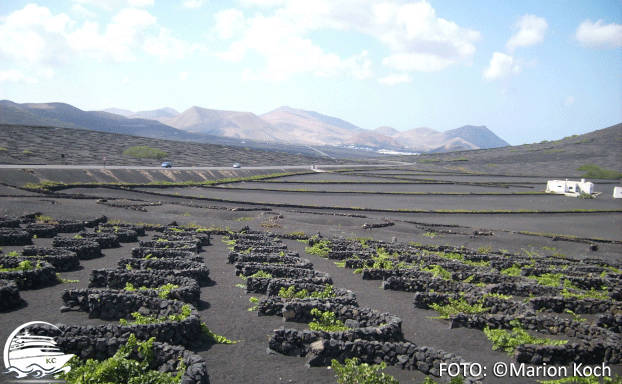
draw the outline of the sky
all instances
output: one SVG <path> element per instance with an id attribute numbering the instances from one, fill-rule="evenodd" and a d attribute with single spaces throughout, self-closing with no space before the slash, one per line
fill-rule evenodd
<path id="1" fill-rule="evenodd" d="M 78 0 L 36 1 L 0 1 L 0 98 L 20 103 L 64 102 L 84 110 L 99 110 L 113 107 L 137 111 L 170 107 L 182 112 L 193 106 L 215 109 L 252 112 L 259 115 L 285 105 L 337 117 L 368 130 L 387 125 L 402 131 L 425 126 L 442 132 L 466 125 L 485 126 L 512 145 L 552 140 L 605 128 L 622 122 L 622 1 L 522 0 L 434 0 L 412 1 L 388 0 L 245 0 L 233 1 L 199 0 Z"/>

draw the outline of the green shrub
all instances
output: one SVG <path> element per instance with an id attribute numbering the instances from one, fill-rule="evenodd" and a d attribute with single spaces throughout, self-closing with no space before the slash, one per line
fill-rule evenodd
<path id="1" fill-rule="evenodd" d="M 589 164 L 581 166 L 576 169 L 582 171 L 587 171 L 587 173 L 581 176 L 587 178 L 600 179 L 618 179 L 622 178 L 622 173 L 612 170 L 607 170 L 603 169 L 599 166 L 592 164 Z"/>
<path id="2" fill-rule="evenodd" d="M 450 272 L 446 270 L 441 266 L 437 265 L 432 265 L 432 266 L 425 268 L 421 268 L 421 271 L 429 272 L 433 272 L 433 277 L 439 277 L 445 280 L 451 280 L 451 272 Z"/>
<path id="3" fill-rule="evenodd" d="M 370 365 L 366 363 L 358 364 L 358 358 L 353 358 L 351 359 L 346 359 L 344 365 L 340 364 L 337 360 L 333 359 L 331 362 L 331 367 L 335 372 L 338 380 L 338 384 L 399 384 L 399 382 L 391 376 L 384 373 L 378 373 L 386 368 L 386 363 L 384 362 L 378 365 Z"/>
<path id="4" fill-rule="evenodd" d="M 530 335 L 522 328 L 518 322 L 514 321 L 511 323 L 514 327 L 511 332 L 503 329 L 491 329 L 488 327 L 484 328 L 484 332 L 488 338 L 493 344 L 493 350 L 503 349 L 507 354 L 511 356 L 517 346 L 525 344 L 548 345 L 565 345 L 569 340 L 554 340 L 543 338 L 537 338 Z"/>
<path id="5" fill-rule="evenodd" d="M 142 324 L 156 324 L 165 322 L 170 321 L 180 321 L 191 315 L 191 309 L 190 305 L 185 304 L 182 308 L 182 313 L 174 315 L 170 315 L 165 317 L 158 317 L 154 315 L 145 316 L 138 312 L 135 312 L 131 314 L 134 319 L 134 322 L 129 322 L 125 319 L 120 319 L 120 323 L 123 325 Z"/>
<path id="6" fill-rule="evenodd" d="M 184 364 L 180 364 L 177 376 L 148 369 L 153 360 L 153 344 L 155 337 L 143 342 L 138 342 L 134 334 L 131 334 L 126 343 L 111 358 L 101 361 L 90 359 L 85 362 L 75 356 L 71 358 L 67 364 L 71 367 L 70 371 L 59 374 L 57 378 L 65 380 L 69 384 L 138 384 L 144 383 L 155 384 L 174 384 L 180 382 L 186 368 Z M 136 348 L 142 358 L 141 362 L 130 358 Z"/>
<path id="7" fill-rule="evenodd" d="M 330 241 L 326 240 L 320 240 L 315 243 L 312 247 L 305 247 L 305 252 L 309 254 L 315 255 L 323 257 L 328 257 L 328 253 L 332 250 L 329 246 L 330 245 Z"/>
<path id="8" fill-rule="evenodd" d="M 282 298 L 289 299 L 293 299 L 316 298 L 323 299 L 336 297 L 336 294 L 332 285 L 326 285 L 325 290 L 318 292 L 313 292 L 309 293 L 306 289 L 304 289 L 297 291 L 295 286 L 291 286 L 288 288 L 281 287 L 277 296 Z"/>
<path id="9" fill-rule="evenodd" d="M 123 154 L 127 156 L 131 156 L 137 158 L 147 158 L 160 160 L 170 155 L 169 154 L 158 149 L 145 146 L 135 146 L 124 150 Z"/>
<path id="10" fill-rule="evenodd" d="M 528 276 L 528 278 L 536 280 L 540 285 L 548 286 L 552 286 L 554 287 L 559 286 L 562 275 L 561 273 L 557 274 L 546 273 L 539 276 Z"/>
<path id="11" fill-rule="evenodd" d="M 22 154 L 26 156 L 29 156 L 33 154 L 34 153 L 28 150 L 24 150 L 23 152 L 22 150 Z"/>
<path id="12" fill-rule="evenodd" d="M 0 264 L 0 272 L 8 272 L 25 271 L 32 270 L 36 268 L 41 268 L 40 264 L 37 262 L 36 266 L 33 266 L 31 262 L 29 260 L 25 260 L 25 261 L 20 262 L 17 267 L 13 268 L 3 268 L 2 264 L 1 266 Z"/>
<path id="13" fill-rule="evenodd" d="M 502 270 L 501 273 L 502 274 L 510 276 L 520 276 L 521 270 L 522 269 L 520 265 L 516 264 L 515 263 L 512 267 Z"/>
<path id="14" fill-rule="evenodd" d="M 482 305 L 482 300 L 472 305 L 468 303 L 463 297 L 458 299 L 454 299 L 450 298 L 449 303 L 444 305 L 438 304 L 432 304 L 428 307 L 436 311 L 440 314 L 439 318 L 447 319 L 449 316 L 460 313 L 469 314 L 477 314 L 482 313 L 488 311 L 488 308 L 484 308 Z"/>
<path id="15" fill-rule="evenodd" d="M 419 163 L 433 163 L 440 162 L 440 159 L 432 158 L 428 159 L 422 159 L 416 162 Z"/>
<path id="16" fill-rule="evenodd" d="M 56 273 L 58 283 L 78 283 L 79 281 L 80 280 L 76 280 L 66 279 L 62 278 L 59 273 Z"/>
<path id="17" fill-rule="evenodd" d="M 201 329 L 203 330 L 203 334 L 209 338 L 215 344 L 234 344 L 238 342 L 236 341 L 230 340 L 223 336 L 218 335 L 208 329 L 206 324 L 203 322 L 201 322 Z"/>
<path id="18" fill-rule="evenodd" d="M 582 192 L 576 197 L 583 199 L 594 199 L 594 196 L 590 194 L 583 192 Z"/>
<path id="19" fill-rule="evenodd" d="M 599 377 L 592 375 L 588 376 L 579 376 L 565 377 L 560 379 L 554 380 L 543 380 L 545 381 L 535 380 L 539 383 L 544 384 L 600 384 L 601 382 Z M 622 377 L 616 374 L 615 378 L 604 376 L 602 378 L 602 384 L 622 384 Z"/>
<path id="20" fill-rule="evenodd" d="M 330 332 L 345 331 L 351 329 L 344 325 L 341 321 L 337 319 L 335 313 L 329 311 L 323 312 L 315 308 L 311 309 L 311 313 L 314 317 L 314 321 L 309 323 L 309 328 L 314 331 L 323 331 Z"/>
<path id="21" fill-rule="evenodd" d="M 477 249 L 478 252 L 484 254 L 492 252 L 492 246 L 488 245 L 489 246 L 482 246 Z"/>
<path id="22" fill-rule="evenodd" d="M 8 151 L 6 148 L 2 147 L 0 147 L 0 152 L 4 152 Z"/>

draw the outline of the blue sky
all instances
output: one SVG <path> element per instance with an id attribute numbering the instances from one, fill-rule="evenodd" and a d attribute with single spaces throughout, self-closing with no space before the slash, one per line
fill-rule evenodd
<path id="1" fill-rule="evenodd" d="M 171 107 L 181 112 L 195 105 L 207 108 L 265 113 L 284 105 L 334 116 L 370 130 L 384 125 L 403 130 L 425 126 L 442 131 L 466 125 L 484 125 L 511 144 L 531 143 L 585 133 L 622 122 L 622 1 L 506 1 L 502 0 L 448 1 L 350 0 L 346 1 L 270 0 L 217 1 L 213 0 L 160 1 L 154 0 L 70 0 L 66 1 L 13 1 L 0 3 L 0 98 L 19 102 L 66 102 L 86 111 L 116 107 L 135 111 Z"/>

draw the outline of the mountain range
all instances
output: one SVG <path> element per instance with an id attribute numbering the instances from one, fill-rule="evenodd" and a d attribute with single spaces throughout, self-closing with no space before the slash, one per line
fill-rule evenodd
<path id="1" fill-rule="evenodd" d="M 465 126 L 443 132 L 424 127 L 401 131 L 385 126 L 370 130 L 361 128 L 341 119 L 314 112 L 284 106 L 259 116 L 249 112 L 215 110 L 194 106 L 181 113 L 171 108 L 134 112 L 124 109 L 112 108 L 101 111 L 84 111 L 65 103 L 31 103 L 19 104 L 3 99 L 0 103 L 0 124 L 35 125 L 74 128 L 83 128 L 91 130 L 184 141 L 211 142 L 216 138 L 280 143 L 284 144 L 353 146 L 381 149 L 405 150 L 417 152 L 442 152 L 501 147 L 509 145 L 484 126 Z"/>

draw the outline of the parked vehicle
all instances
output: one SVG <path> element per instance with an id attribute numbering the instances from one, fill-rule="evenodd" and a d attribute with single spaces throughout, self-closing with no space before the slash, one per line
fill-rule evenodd
<path id="1" fill-rule="evenodd" d="M 233 168 L 241 168 L 241 164 L 239 163 L 235 163 L 234 165 L 233 163 Z"/>
<path id="2" fill-rule="evenodd" d="M 161 165 L 162 168 L 171 168 L 172 166 L 173 165 L 169 162 L 163 162 Z"/>

